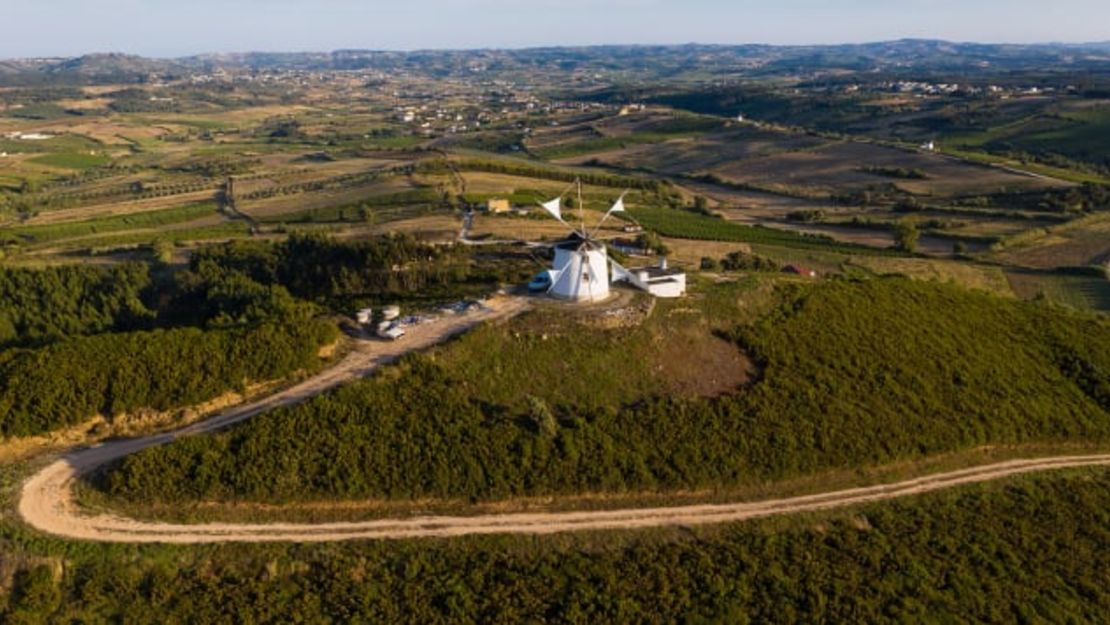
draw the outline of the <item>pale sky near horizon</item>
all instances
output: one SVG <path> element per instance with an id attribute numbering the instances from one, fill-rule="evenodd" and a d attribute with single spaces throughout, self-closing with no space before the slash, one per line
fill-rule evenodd
<path id="1" fill-rule="evenodd" d="M 98 0 L 3 0 L 0 27 L 0 58 L 78 55 L 91 52 L 125 52 L 161 58 L 208 52 L 267 51 L 324 51 L 342 49 L 518 48 L 540 46 L 642 43 L 721 43 L 817 44 L 890 40 L 908 37 L 985 42 L 1086 42 L 1110 40 L 1110 0 L 781 0 L 761 2 L 746 0 Z"/>

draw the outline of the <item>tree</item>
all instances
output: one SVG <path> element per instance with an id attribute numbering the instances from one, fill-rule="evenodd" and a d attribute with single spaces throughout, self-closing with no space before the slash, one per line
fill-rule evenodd
<path id="1" fill-rule="evenodd" d="M 554 438 L 558 431 L 558 423 L 547 403 L 541 398 L 529 395 L 527 399 L 529 406 L 529 416 L 537 430 L 540 434 L 547 438 Z"/>
<path id="2" fill-rule="evenodd" d="M 910 253 L 916 252 L 919 238 L 919 232 L 915 222 L 908 219 L 903 219 L 896 223 L 894 231 L 895 237 L 895 247 L 900 250 Z"/>
<path id="3" fill-rule="evenodd" d="M 669 253 L 669 249 L 665 244 L 657 233 L 648 231 L 639 235 L 636 240 L 638 245 L 647 252 L 656 254 L 665 255 Z"/>
<path id="4" fill-rule="evenodd" d="M 701 195 L 697 195 L 694 199 L 694 211 L 703 214 L 709 214 L 708 201 L 706 197 Z"/>
<path id="5" fill-rule="evenodd" d="M 172 261 L 173 255 L 173 245 L 170 241 L 163 239 L 158 239 L 153 243 L 152 250 L 155 258 L 160 262 L 166 264 Z"/>

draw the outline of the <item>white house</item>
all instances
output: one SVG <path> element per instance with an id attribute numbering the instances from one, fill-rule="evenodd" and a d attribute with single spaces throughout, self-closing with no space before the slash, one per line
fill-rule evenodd
<path id="1" fill-rule="evenodd" d="M 613 281 L 624 280 L 656 297 L 663 298 L 675 298 L 683 296 L 686 291 L 686 275 L 682 270 L 669 268 L 664 257 L 657 266 L 634 268 L 621 271 L 614 267 Z"/>

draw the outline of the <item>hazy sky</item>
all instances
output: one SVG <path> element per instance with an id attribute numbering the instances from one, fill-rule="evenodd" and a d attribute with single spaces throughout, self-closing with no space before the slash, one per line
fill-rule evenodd
<path id="1" fill-rule="evenodd" d="M 1110 41 L 1110 0 L 713 0 L 59 0 L 1 0 L 3 22 L 0 26 L 0 57 L 75 55 L 96 51 L 114 51 L 156 56 L 177 56 L 202 52 L 331 50 L 343 48 L 393 49 L 511 47 L 616 43 L 827 43 L 873 41 L 910 37 L 989 42 Z"/>

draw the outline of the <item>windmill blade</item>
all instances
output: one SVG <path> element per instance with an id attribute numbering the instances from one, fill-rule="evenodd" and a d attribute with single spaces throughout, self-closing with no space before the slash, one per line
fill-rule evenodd
<path id="1" fill-rule="evenodd" d="M 613 279 L 614 281 L 618 280 L 617 275 L 621 277 L 618 279 L 626 279 L 632 275 L 631 271 L 621 265 L 611 258 L 610 257 L 609 262 L 613 267 Z"/>
<path id="2" fill-rule="evenodd" d="M 587 282 L 590 302 L 594 302 L 593 283 L 594 278 L 593 273 L 593 269 L 590 262 L 588 251 L 583 251 L 581 252 L 583 262 L 585 263 L 586 271 L 588 278 Z"/>
<path id="3" fill-rule="evenodd" d="M 565 271 L 558 271 L 554 269 L 550 269 L 548 273 L 552 275 L 552 283 L 544 294 L 549 294 L 555 288 L 558 283 L 567 272 Z"/>
<path id="4" fill-rule="evenodd" d="M 541 203 L 540 206 L 559 221 L 563 223 L 562 214 L 562 197 L 560 196 L 547 202 Z"/>
<path id="5" fill-rule="evenodd" d="M 596 235 L 607 220 L 616 212 L 622 212 L 627 213 L 624 203 L 624 198 L 630 191 L 630 189 L 626 189 L 606 213 L 594 229 L 590 236 Z"/>
<path id="6" fill-rule="evenodd" d="M 564 220 L 563 215 L 563 207 L 562 200 L 564 195 L 574 188 L 575 183 L 572 183 L 556 197 L 546 202 L 538 202 L 538 205 L 573 233 L 585 235 L 584 229 L 580 234 L 577 229 Z"/>

